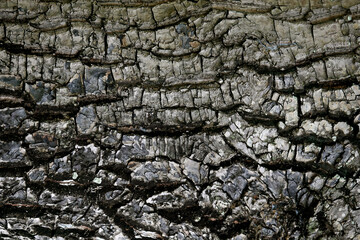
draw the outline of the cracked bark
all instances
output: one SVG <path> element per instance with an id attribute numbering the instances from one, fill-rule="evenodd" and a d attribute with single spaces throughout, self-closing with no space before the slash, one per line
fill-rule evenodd
<path id="1" fill-rule="evenodd" d="M 360 23 L 360 6 L 357 1 L 288 1 L 281 3 L 277 0 L 239 1 L 207 0 L 203 1 L 49 0 L 25 1 L 5 0 L 0 6 L 0 239 L 322 239 L 358 239 L 360 235 L 359 133 L 360 119 L 359 55 Z"/>

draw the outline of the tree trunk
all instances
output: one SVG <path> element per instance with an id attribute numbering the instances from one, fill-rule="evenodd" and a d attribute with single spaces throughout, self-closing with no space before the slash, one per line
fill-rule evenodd
<path id="1" fill-rule="evenodd" d="M 0 239 L 234 239 L 360 239 L 360 153 L 359 149 L 360 99 L 359 77 L 360 73 L 360 5 L 358 0 L 288 0 L 242 0 L 236 1 L 214 0 L 34 0 L 3 0 L 0 4 Z"/>

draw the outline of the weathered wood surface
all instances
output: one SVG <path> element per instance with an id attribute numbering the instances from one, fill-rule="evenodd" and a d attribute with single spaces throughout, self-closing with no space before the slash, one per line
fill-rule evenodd
<path id="1" fill-rule="evenodd" d="M 0 4 L 0 239 L 269 239 L 360 239 L 360 184 L 359 180 L 360 68 L 360 4 L 358 0 L 268 0 L 219 1 L 123 0 L 2 0 Z"/>

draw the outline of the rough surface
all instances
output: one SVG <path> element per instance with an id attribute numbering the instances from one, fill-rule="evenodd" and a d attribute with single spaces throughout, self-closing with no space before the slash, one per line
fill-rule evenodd
<path id="1" fill-rule="evenodd" d="M 359 154 L 360 98 L 360 5 L 358 0 L 242 0 L 238 1 L 210 0 L 175 1 L 170 0 L 4 0 L 0 2 L 0 239 L 7 239 L 210 239 L 360 239 L 360 158 Z"/>

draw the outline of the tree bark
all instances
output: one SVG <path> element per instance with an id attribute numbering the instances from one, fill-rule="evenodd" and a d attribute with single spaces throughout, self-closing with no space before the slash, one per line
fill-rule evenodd
<path id="1" fill-rule="evenodd" d="M 360 239 L 359 129 L 360 119 L 359 55 L 360 31 L 360 5 L 358 0 L 311 0 L 307 1 L 249 0 L 230 1 L 220 0 L 34 0 L 5 0 L 0 3 L 0 239 L 180 239 Z"/>

